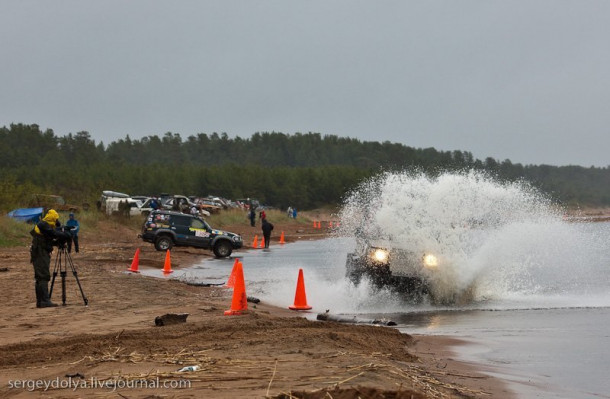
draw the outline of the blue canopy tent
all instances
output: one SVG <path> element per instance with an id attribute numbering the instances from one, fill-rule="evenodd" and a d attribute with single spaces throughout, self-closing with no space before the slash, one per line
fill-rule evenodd
<path id="1" fill-rule="evenodd" d="M 13 210 L 8 213 L 8 216 L 14 219 L 22 221 L 28 223 L 36 223 L 42 218 L 42 214 L 45 208 L 42 207 L 38 207 L 36 208 L 22 208 Z"/>

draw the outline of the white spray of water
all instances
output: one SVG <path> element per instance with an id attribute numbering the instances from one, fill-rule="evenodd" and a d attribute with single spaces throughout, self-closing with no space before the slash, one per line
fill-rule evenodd
<path id="1" fill-rule="evenodd" d="M 274 248 L 269 252 L 252 251 L 244 257 L 244 270 L 248 293 L 276 306 L 287 307 L 293 303 L 299 267 L 303 268 L 308 302 L 317 313 L 328 309 L 337 313 L 397 313 L 439 309 L 433 305 L 408 303 L 390 290 L 373 288 L 366 280 L 356 287 L 345 276 L 346 255 L 353 250 L 353 237 L 359 227 L 369 237 L 382 236 L 388 239 L 397 247 L 414 250 L 435 251 L 448 267 L 443 277 L 452 288 L 474 287 L 474 301 L 461 307 L 492 309 L 504 309 L 540 307 L 610 306 L 610 296 L 606 293 L 610 282 L 610 253 L 608 247 L 609 224 L 567 224 L 547 199 L 525 184 L 504 184 L 476 171 L 460 173 L 445 173 L 433 178 L 415 173 L 387 173 L 366 181 L 348 196 L 340 213 L 341 223 L 337 238 L 311 242 L 300 242 Z M 212 277 L 224 281 L 231 269 L 231 262 L 213 261 L 201 270 L 192 270 L 193 276 L 201 275 L 204 282 Z"/>
<path id="2" fill-rule="evenodd" d="M 536 237 L 555 231 L 562 222 L 558 213 L 551 205 L 549 200 L 524 183 L 500 183 L 482 172 L 469 171 L 461 173 L 446 173 L 433 177 L 418 173 L 386 173 L 375 177 L 363 183 L 348 196 L 340 213 L 342 226 L 338 234 L 352 236 L 358 233 L 370 239 L 381 238 L 391 247 L 403 249 L 418 253 L 433 253 L 440 259 L 443 266 L 435 275 L 433 283 L 444 290 L 461 291 L 474 287 L 476 296 L 487 297 L 514 290 L 519 284 L 519 278 L 529 283 L 528 272 L 534 267 L 541 249 L 548 250 L 547 245 L 541 246 Z"/>

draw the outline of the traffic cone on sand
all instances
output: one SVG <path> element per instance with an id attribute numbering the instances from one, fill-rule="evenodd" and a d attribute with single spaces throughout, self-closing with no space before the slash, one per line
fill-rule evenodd
<path id="1" fill-rule="evenodd" d="M 235 284 L 236 276 L 238 265 L 240 262 L 238 258 L 236 258 L 230 275 L 225 286 L 225 287 L 230 288 L 234 288 Z"/>
<path id="2" fill-rule="evenodd" d="M 245 284 L 243 272 L 243 267 L 241 262 L 238 262 L 236 271 L 235 276 L 235 283 L 232 300 L 231 307 L 230 309 L 224 312 L 224 315 L 241 315 L 243 311 L 247 311 L 247 297 L 245 289 Z"/>
<path id="3" fill-rule="evenodd" d="M 284 230 L 283 232 L 282 230 L 280 237 L 279 243 L 281 244 L 285 244 Z"/>
<path id="4" fill-rule="evenodd" d="M 129 269 L 126 271 L 137 273 L 139 273 L 138 267 L 139 265 L 139 256 L 140 250 L 138 247 L 133 258 L 130 269 Z"/>
<path id="5" fill-rule="evenodd" d="M 257 248 L 258 242 L 258 236 L 256 235 L 255 234 L 254 239 L 252 244 L 252 248 Z"/>
<path id="6" fill-rule="evenodd" d="M 265 248 L 265 241 L 264 237 L 263 237 L 260 242 L 259 247 L 260 248 Z"/>
<path id="7" fill-rule="evenodd" d="M 164 274 L 169 274 L 173 272 L 173 271 L 171 268 L 171 263 L 170 250 L 168 249 L 166 253 L 166 254 L 163 271 Z"/>
<path id="8" fill-rule="evenodd" d="M 317 229 L 321 229 L 321 223 L 319 220 L 317 223 Z"/>
<path id="9" fill-rule="evenodd" d="M 299 269 L 299 273 L 298 278 L 294 303 L 293 306 L 289 306 L 289 309 L 294 310 L 309 310 L 313 308 L 307 304 L 305 288 L 303 273 L 303 269 Z"/>

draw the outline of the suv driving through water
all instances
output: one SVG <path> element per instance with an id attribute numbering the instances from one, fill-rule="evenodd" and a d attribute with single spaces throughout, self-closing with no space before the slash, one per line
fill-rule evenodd
<path id="1" fill-rule="evenodd" d="M 358 238 L 355 251 L 347 254 L 346 269 L 346 275 L 354 285 L 359 285 L 363 277 L 368 278 L 373 285 L 378 288 L 389 287 L 399 292 L 409 299 L 419 302 L 423 297 L 431 292 L 430 281 L 439 266 L 439 259 L 433 253 L 416 253 L 409 250 L 393 248 L 390 241 L 382 240 L 375 241 Z"/>
<path id="2" fill-rule="evenodd" d="M 499 181 L 483 172 L 472 170 L 458 172 L 442 172 L 427 174 L 416 171 L 387 172 L 376 175 L 362 182 L 346 195 L 340 214 L 341 226 L 337 234 L 341 237 L 350 238 L 349 245 L 355 244 L 355 249 L 346 258 L 346 276 L 357 284 L 368 284 L 408 298 L 420 297 L 431 304 L 458 305 L 493 298 L 510 288 L 505 285 L 511 276 L 528 267 L 535 267 L 539 264 L 537 248 L 531 246 L 523 231 L 535 237 L 540 223 L 556 223 L 556 204 L 537 190 L 522 182 Z M 527 287 L 528 281 L 525 277 L 519 284 Z"/>
<path id="3" fill-rule="evenodd" d="M 214 229 L 207 224 L 207 222 L 200 218 L 192 215 L 166 210 L 158 210 L 150 213 L 142 228 L 142 232 L 139 236 L 146 242 L 154 243 L 155 248 L 159 251 L 165 251 L 170 249 L 174 246 L 188 246 L 206 249 L 210 249 L 214 252 L 215 256 L 221 258 L 230 256 L 233 250 L 241 248 L 243 244 L 241 236 L 234 233 Z"/>

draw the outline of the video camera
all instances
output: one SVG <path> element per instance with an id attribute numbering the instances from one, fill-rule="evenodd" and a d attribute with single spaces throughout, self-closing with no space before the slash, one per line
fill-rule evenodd
<path id="1" fill-rule="evenodd" d="M 55 245 L 59 247 L 57 248 L 64 248 L 67 243 L 72 240 L 72 236 L 70 232 L 73 228 L 74 230 L 75 226 L 59 226 L 55 228 L 56 232 L 56 238 L 54 244 Z"/>

